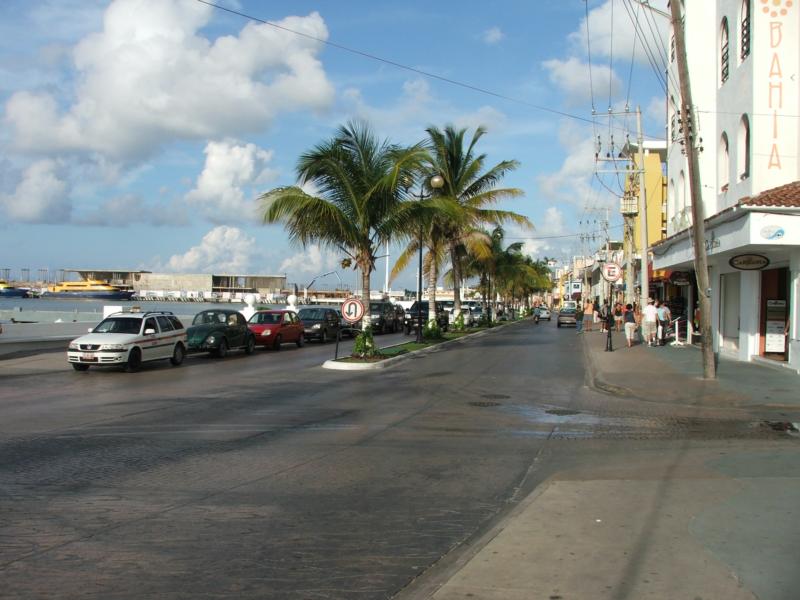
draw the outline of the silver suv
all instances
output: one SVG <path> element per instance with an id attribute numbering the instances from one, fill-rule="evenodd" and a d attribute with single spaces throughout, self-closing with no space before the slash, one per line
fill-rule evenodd
<path id="1" fill-rule="evenodd" d="M 105 318 L 88 334 L 74 340 L 68 345 L 67 360 L 76 371 L 86 371 L 91 366 L 124 366 L 127 372 L 138 371 L 143 362 L 165 359 L 169 359 L 172 365 L 179 366 L 183 361 L 186 354 L 187 337 L 185 328 L 178 318 L 170 311 L 157 311 L 141 312 L 131 311 L 111 314 Z"/>

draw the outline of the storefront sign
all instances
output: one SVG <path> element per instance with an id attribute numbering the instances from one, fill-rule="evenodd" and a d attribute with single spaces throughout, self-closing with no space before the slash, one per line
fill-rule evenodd
<path id="1" fill-rule="evenodd" d="M 765 352 L 772 353 L 785 353 L 785 346 L 786 306 L 787 302 L 784 300 L 767 300 L 765 343 Z"/>
<path id="2" fill-rule="evenodd" d="M 669 278 L 672 284 L 678 286 L 688 286 L 691 282 L 690 273 L 686 272 L 674 271 L 676 272 L 672 272 Z"/>
<path id="3" fill-rule="evenodd" d="M 764 268 L 770 264 L 770 262 L 768 258 L 764 256 L 756 254 L 744 254 L 733 257 L 729 260 L 729 264 L 734 268 L 741 270 L 759 270 Z"/>
<path id="4" fill-rule="evenodd" d="M 775 225 L 769 225 L 771 226 L 766 226 L 761 229 L 760 232 L 761 237 L 768 240 L 778 240 L 784 237 L 785 231 L 782 227 Z"/>

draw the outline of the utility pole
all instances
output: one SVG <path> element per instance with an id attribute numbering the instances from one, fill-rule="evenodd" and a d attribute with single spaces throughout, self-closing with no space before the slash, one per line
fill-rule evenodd
<path id="1" fill-rule="evenodd" d="M 637 118 L 638 169 L 639 175 L 639 204 L 640 226 L 641 258 L 641 296 L 639 305 L 641 310 L 646 306 L 650 296 L 649 283 L 649 248 L 646 191 L 645 176 L 645 158 L 643 144 L 644 144 L 642 128 L 641 109 L 637 106 L 636 114 Z"/>
<path id="2" fill-rule="evenodd" d="M 705 241 L 704 211 L 702 206 L 699 166 L 692 129 L 692 118 L 693 105 L 690 86 L 683 21 L 681 13 L 681 2 L 673 1 L 670 5 L 678 69 L 681 100 L 681 128 L 688 165 L 691 203 L 693 224 L 692 235 L 694 250 L 694 265 L 699 291 L 700 321 L 704 379 L 716 379 L 716 367 L 712 341 L 710 289 Z"/>

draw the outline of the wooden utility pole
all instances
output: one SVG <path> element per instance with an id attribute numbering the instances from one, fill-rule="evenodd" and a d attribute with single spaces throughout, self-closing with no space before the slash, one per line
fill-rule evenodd
<path id="1" fill-rule="evenodd" d="M 647 306 L 650 295 L 649 278 L 649 246 L 645 166 L 645 160 L 641 110 L 637 105 L 636 115 L 637 119 L 638 169 L 639 179 L 639 207 L 640 229 L 641 253 L 641 289 L 640 310 Z"/>
<path id="2" fill-rule="evenodd" d="M 699 292 L 698 296 L 700 313 L 700 324 L 702 340 L 703 378 L 708 379 L 716 379 L 716 368 L 712 337 L 710 289 L 705 242 L 704 214 L 702 201 L 698 158 L 694 144 L 694 136 L 693 127 L 697 126 L 693 114 L 693 106 L 689 78 L 683 19 L 681 13 L 681 2 L 671 1 L 670 6 L 681 97 L 681 129 L 685 153 L 687 157 L 693 225 L 692 234 L 694 253 L 694 264 Z"/>

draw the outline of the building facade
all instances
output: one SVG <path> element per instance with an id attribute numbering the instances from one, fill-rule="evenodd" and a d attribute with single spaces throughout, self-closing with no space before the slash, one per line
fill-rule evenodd
<path id="1" fill-rule="evenodd" d="M 800 314 L 797 307 L 800 288 L 800 163 L 798 156 L 800 127 L 800 5 L 790 0 L 718 0 L 706 2 L 683 2 L 690 79 L 694 104 L 692 112 L 686 110 L 679 96 L 677 62 L 670 56 L 668 102 L 667 238 L 652 247 L 655 268 L 677 273 L 682 280 L 694 281 L 691 204 L 687 163 L 680 131 L 682 119 L 689 117 L 695 145 L 699 153 L 702 212 L 705 226 L 705 245 L 708 257 L 710 290 L 699 290 L 687 284 L 681 292 L 689 306 L 693 306 L 698 292 L 710 295 L 714 350 L 743 361 L 772 360 L 800 371 Z M 709 52 L 707 43 L 715 39 L 715 52 Z"/>

